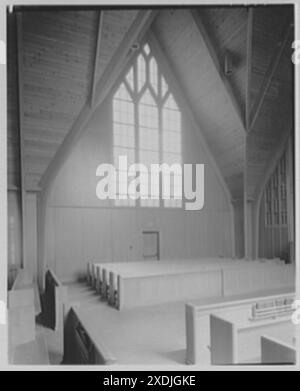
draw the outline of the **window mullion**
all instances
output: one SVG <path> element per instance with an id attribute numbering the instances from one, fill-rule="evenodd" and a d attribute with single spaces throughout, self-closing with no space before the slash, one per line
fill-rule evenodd
<path id="1" fill-rule="evenodd" d="M 162 101 L 162 93 L 161 78 L 161 74 L 158 69 L 157 80 L 158 78 L 158 88 L 157 101 L 158 111 L 159 139 L 159 163 L 162 164 L 163 162 L 163 127 L 162 110 L 163 106 Z M 162 197 L 162 187 L 163 183 L 162 178 L 162 174 L 160 171 L 159 178 L 159 206 L 161 209 L 164 205 L 164 201 Z"/>
<path id="2" fill-rule="evenodd" d="M 158 116 L 159 136 L 159 163 L 162 164 L 163 162 L 163 129 L 162 110 L 162 106 L 159 101 L 159 103 L 157 103 L 158 109 Z M 162 188 L 163 182 L 162 178 L 162 174 L 160 171 L 159 178 L 159 206 L 162 207 L 164 202 L 162 196 Z M 159 92 L 159 99 L 160 97 L 160 90 Z"/>
<path id="3" fill-rule="evenodd" d="M 140 149 L 139 128 L 139 108 L 138 79 L 137 68 L 137 64 L 135 61 L 134 68 L 134 89 L 135 93 L 134 100 L 134 119 L 135 139 L 135 157 L 136 163 L 140 163 Z M 141 207 L 141 202 L 140 198 L 136 200 L 136 204 Z"/>

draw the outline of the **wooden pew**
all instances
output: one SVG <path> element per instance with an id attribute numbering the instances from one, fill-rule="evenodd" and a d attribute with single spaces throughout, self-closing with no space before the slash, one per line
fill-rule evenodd
<path id="1" fill-rule="evenodd" d="M 131 262 L 102 262 L 94 263 L 94 265 L 105 268 L 108 272 L 112 271 L 120 273 L 123 271 L 127 272 L 128 270 L 132 270 L 133 272 L 151 269 L 155 267 L 162 270 L 167 268 L 167 270 L 177 268 L 185 269 L 188 267 L 202 267 L 206 265 L 209 266 L 212 264 L 224 265 L 229 264 L 238 264 L 242 262 L 247 263 L 246 261 L 240 260 L 234 260 L 230 258 L 207 258 L 185 259 L 179 258 L 181 259 L 159 260 L 143 260 Z M 87 268 L 90 269 L 92 264 Z"/>
<path id="2" fill-rule="evenodd" d="M 102 280 L 102 270 L 105 265 L 109 265 L 114 263 L 109 262 L 105 262 L 101 263 L 99 262 L 95 263 L 89 262 L 87 264 L 87 274 L 86 276 L 87 282 L 92 288 L 96 290 L 97 293 L 102 294 L 102 288 L 101 290 Z M 108 281 L 106 281 L 106 282 L 108 286 Z M 105 266 L 108 267 L 110 266 Z"/>
<path id="3" fill-rule="evenodd" d="M 96 282 L 95 287 L 96 293 L 100 294 L 101 292 L 101 288 L 102 280 L 101 276 L 102 268 L 101 270 L 102 265 L 100 265 L 96 264 Z"/>
<path id="4" fill-rule="evenodd" d="M 93 365 L 110 365 L 115 363 L 116 359 L 112 352 L 107 347 L 103 341 L 100 330 L 96 327 L 92 319 L 87 319 L 87 316 L 81 316 L 80 305 L 74 305 L 69 308 L 65 306 L 64 339 L 64 353 L 63 364 L 70 365 L 82 365 L 86 364 Z"/>
<path id="5" fill-rule="evenodd" d="M 87 273 L 86 277 L 88 285 L 92 285 L 92 264 L 93 263 L 89 262 L 87 264 Z"/>
<path id="6" fill-rule="evenodd" d="M 208 258 L 206 259 L 190 259 L 186 260 L 180 259 L 171 260 L 128 262 L 103 264 L 101 267 L 104 272 L 102 272 L 102 281 L 105 288 L 103 288 L 102 295 L 103 299 L 108 301 L 109 304 L 119 308 L 119 305 L 115 304 L 119 301 L 119 288 L 128 291 L 127 287 L 130 283 L 132 287 L 135 282 L 138 284 L 137 278 L 155 277 L 155 275 L 158 279 L 162 276 L 181 274 L 186 274 L 201 271 L 210 270 L 213 268 L 225 265 L 236 265 L 238 260 L 219 258 Z M 123 283 L 122 279 L 126 279 L 127 280 Z M 125 284 L 126 288 L 120 287 Z M 163 297 L 161 303 L 165 302 Z"/>
<path id="7" fill-rule="evenodd" d="M 126 308 L 133 308 L 141 306 L 153 305 L 171 302 L 183 301 L 200 297 L 204 298 L 211 297 L 222 297 L 222 270 L 219 268 L 200 268 L 198 269 L 164 271 L 160 270 L 155 270 L 147 273 L 123 274 L 118 276 L 117 301 L 119 310 Z"/>
<path id="8" fill-rule="evenodd" d="M 55 274 L 51 269 L 47 269 L 45 276 L 45 291 L 43 297 L 43 317 L 48 327 L 52 328 L 53 330 L 57 330 L 61 327 L 63 327 L 63 305 L 68 301 L 68 296 L 67 287 L 63 285 Z"/>
<path id="9" fill-rule="evenodd" d="M 100 291 L 100 295 L 102 300 L 107 300 L 108 298 L 108 277 L 109 279 L 108 274 L 106 268 L 102 267 L 101 270 L 100 274 L 102 277 L 102 279 L 100 285 L 101 286 Z"/>
<path id="10" fill-rule="evenodd" d="M 282 296 L 289 298 L 294 298 L 294 294 L 292 290 L 288 289 L 275 289 L 268 291 L 254 292 L 250 294 L 245 294 L 219 298 L 212 298 L 203 303 L 203 300 L 198 300 L 194 302 L 187 303 L 185 307 L 186 335 L 186 364 L 193 364 L 210 365 L 211 361 L 210 340 L 210 321 L 209 316 L 212 314 L 223 316 L 221 315 L 227 312 L 234 312 L 244 308 L 248 311 L 250 318 L 252 311 L 252 306 L 266 301 L 267 300 L 276 300 L 282 298 Z"/>
<path id="11" fill-rule="evenodd" d="M 265 317 L 259 317 L 251 316 L 253 307 L 246 304 L 240 307 L 229 308 L 221 314 L 210 314 L 210 333 L 211 365 L 244 364 L 254 363 L 257 364 L 262 364 L 261 345 L 261 338 L 264 334 L 268 334 L 273 337 L 283 336 L 291 340 L 295 335 L 295 327 L 291 320 L 291 311 L 286 311 L 283 314 L 280 309 L 278 314 L 273 313 Z M 270 302 L 269 298 L 264 302 Z"/>
<path id="12" fill-rule="evenodd" d="M 285 264 L 277 260 L 274 261 L 270 260 L 255 262 L 249 260 L 247 267 L 239 268 L 241 267 L 233 268 L 224 268 L 223 280 L 224 292 L 225 296 L 250 293 L 256 291 L 288 287 L 293 287 L 295 284 L 295 267 L 291 264 Z"/>
<path id="13" fill-rule="evenodd" d="M 96 289 L 97 275 L 97 267 L 102 265 L 100 263 L 88 262 L 87 265 L 87 271 L 86 278 L 87 282 L 92 288 Z"/>
<path id="14" fill-rule="evenodd" d="M 92 285 L 93 289 L 95 289 L 96 291 L 97 285 L 97 273 L 98 265 L 94 263 L 92 266 L 92 277 L 93 275 Z"/>
<path id="15" fill-rule="evenodd" d="M 156 304 L 179 300 L 189 300 L 204 297 L 235 295 L 289 286 L 293 286 L 294 270 L 292 265 L 285 265 L 278 260 L 268 261 L 264 260 L 250 261 L 216 258 L 207 258 L 207 259 L 143 261 L 114 263 L 115 262 L 96 263 L 92 265 L 92 284 L 103 300 L 119 309 L 139 306 Z M 211 279 L 206 292 L 198 286 L 198 290 L 193 289 L 201 280 L 201 273 L 206 273 Z M 194 273 L 198 275 L 199 281 L 194 281 Z M 218 288 L 213 289 L 214 285 L 218 284 Z M 179 273 L 183 276 L 180 282 Z M 160 297 L 154 298 L 157 293 Z M 177 292 L 182 292 L 178 297 Z M 215 278 L 211 277 L 214 272 Z M 155 292 L 151 297 L 151 292 Z"/>
<path id="16" fill-rule="evenodd" d="M 210 314 L 210 335 L 211 365 L 220 365 L 237 364 L 238 360 L 237 346 L 236 329 L 233 323 L 215 315 Z"/>
<path id="17" fill-rule="evenodd" d="M 244 262 L 237 266 L 230 262 L 223 264 L 216 262 L 217 263 L 200 264 L 178 265 L 148 268 L 147 270 L 125 270 L 119 273 L 117 278 L 111 278 L 112 282 L 118 281 L 117 287 L 112 287 L 111 292 L 116 291 L 116 295 L 118 304 L 118 309 L 158 304 L 177 301 L 190 300 L 201 298 L 229 296 L 279 288 L 292 288 L 294 285 L 294 268 L 290 265 L 281 265 L 269 263 L 253 262 Z M 228 284 L 228 280 L 232 281 L 232 286 Z M 250 282 L 247 284 L 248 278 Z"/>
<path id="18" fill-rule="evenodd" d="M 261 349 L 262 363 L 266 365 L 275 364 L 292 364 L 290 365 L 296 364 L 296 354 L 295 341 L 290 341 L 286 342 L 281 339 L 277 339 L 267 336 L 261 336 Z"/>

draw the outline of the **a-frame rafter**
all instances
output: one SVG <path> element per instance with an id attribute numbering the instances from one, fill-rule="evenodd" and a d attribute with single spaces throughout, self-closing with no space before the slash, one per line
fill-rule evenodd
<path id="1" fill-rule="evenodd" d="M 226 94 L 232 106 L 233 110 L 239 121 L 243 130 L 246 131 L 244 117 L 243 112 L 239 103 L 229 82 L 225 76 L 220 63 L 214 46 L 211 39 L 208 34 L 200 16 L 199 12 L 191 11 L 191 14 L 200 36 L 206 47 L 213 62 L 218 76 L 222 86 L 223 86 Z"/>
<path id="2" fill-rule="evenodd" d="M 249 7 L 251 8 L 248 8 L 247 27 L 247 57 L 246 62 L 247 60 L 246 71 L 246 91 L 245 114 L 245 118 L 246 130 L 248 131 L 249 130 L 250 122 L 250 112 L 251 106 L 250 108 L 251 96 L 251 83 L 252 61 L 253 38 L 254 7 L 253 9 L 253 7 Z"/>
<path id="3" fill-rule="evenodd" d="M 20 179 L 21 201 L 22 229 L 22 267 L 26 266 L 26 201 L 25 162 L 25 158 L 24 151 L 25 147 L 24 130 L 24 97 L 23 88 L 24 84 L 23 69 L 23 28 L 22 13 L 17 13 L 16 16 L 17 42 L 17 52 L 18 74 L 18 97 L 19 119 L 19 123 L 20 163 Z"/>
<path id="4" fill-rule="evenodd" d="M 101 48 L 102 34 L 103 21 L 104 17 L 104 11 L 99 11 L 98 14 L 98 21 L 97 32 L 96 47 L 94 61 L 93 74 L 91 84 L 91 93 L 90 102 L 91 106 L 95 105 L 94 104 L 96 87 L 97 83 L 97 77 L 99 64 L 99 60 Z"/>

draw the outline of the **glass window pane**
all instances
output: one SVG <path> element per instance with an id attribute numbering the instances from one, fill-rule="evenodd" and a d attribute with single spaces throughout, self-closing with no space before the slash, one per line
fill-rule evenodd
<path id="1" fill-rule="evenodd" d="M 131 67 L 131 68 L 127 74 L 126 79 L 132 91 L 134 90 L 134 78 L 133 67 Z"/>
<path id="2" fill-rule="evenodd" d="M 163 113 L 163 129 L 166 130 L 174 131 L 179 132 L 181 131 L 181 113 L 178 111 L 172 110 L 165 107 L 164 106 Z"/>
<path id="3" fill-rule="evenodd" d="M 146 200 L 145 199 L 141 199 L 140 202 L 141 206 L 144 207 L 159 207 L 159 200 L 150 199 Z"/>
<path id="4" fill-rule="evenodd" d="M 147 56 L 148 54 L 149 56 L 150 50 L 150 48 L 148 44 L 145 44 L 143 48 L 143 49 Z"/>
<path id="5" fill-rule="evenodd" d="M 160 151 L 159 150 L 159 134 L 158 129 L 153 129 L 145 128 L 141 127 L 140 130 L 139 134 L 140 148 L 144 150 Z"/>
<path id="6" fill-rule="evenodd" d="M 172 164 L 181 164 L 181 114 L 173 95 L 169 93 L 169 89 L 165 79 L 159 72 L 157 61 L 153 56 L 147 42 L 142 48 L 136 59 L 136 63 L 129 70 L 125 76 L 126 82 L 122 83 L 113 98 L 113 143 L 114 147 L 113 158 L 118 174 L 125 174 L 125 169 L 135 162 L 143 163 L 150 169 L 151 164 L 159 164 L 163 163 Z M 143 197 L 138 204 L 144 207 L 160 207 L 160 174 L 155 175 L 151 178 L 150 171 L 148 176 L 140 174 L 141 192 Z M 164 200 L 162 205 L 166 207 L 178 208 L 182 207 L 182 177 L 171 175 L 171 200 Z M 135 206 L 136 202 L 131 199 L 116 200 L 115 205 L 122 206 Z M 127 193 L 126 180 L 125 178 L 117 190 L 120 195 Z M 119 167 L 119 156 L 127 156 L 127 166 Z M 147 84 L 152 85 L 143 94 L 139 101 L 136 93 L 141 91 Z M 159 91 L 162 98 L 167 97 L 163 107 L 157 106 Z M 283 194 L 284 190 L 276 184 L 280 199 L 284 199 Z M 273 196 L 270 202 L 271 208 L 279 208 L 274 203 Z M 284 220 L 283 210 L 280 215 L 280 221 Z M 284 163 L 281 163 L 279 173 L 283 171 L 282 167 Z M 136 189 L 132 189 L 131 195 L 135 195 Z M 135 137 L 138 131 L 138 138 Z M 275 184 L 273 180 L 272 187 Z"/>
<path id="7" fill-rule="evenodd" d="M 171 110 L 179 111 L 177 104 L 175 101 L 175 100 L 172 94 L 171 93 L 165 103 L 165 107 Z"/>
<path id="8" fill-rule="evenodd" d="M 161 86 L 162 96 L 163 98 L 166 94 L 168 90 L 168 86 L 163 76 L 161 76 Z"/>
<path id="9" fill-rule="evenodd" d="M 139 157 L 140 164 L 141 163 L 145 165 L 146 165 L 149 169 L 151 164 L 159 164 L 159 153 L 154 151 L 144 150 L 140 150 Z"/>
<path id="10" fill-rule="evenodd" d="M 124 83 L 123 82 L 115 94 L 114 99 L 117 99 L 125 101 L 131 101 L 131 98 L 129 93 Z"/>
<path id="11" fill-rule="evenodd" d="M 138 71 L 138 91 L 140 91 L 144 85 L 146 80 L 146 65 L 144 57 L 141 53 L 138 57 L 137 63 Z"/>
<path id="12" fill-rule="evenodd" d="M 182 206 L 182 200 L 179 200 L 172 199 L 168 200 L 164 200 L 164 207 L 169 208 L 181 208 Z"/>
<path id="13" fill-rule="evenodd" d="M 117 206 L 130 207 L 134 207 L 136 205 L 136 201 L 134 200 L 129 199 L 127 200 L 122 200 L 116 199 L 115 201 L 115 205 Z"/>
<path id="14" fill-rule="evenodd" d="M 166 152 L 168 152 L 180 154 L 181 152 L 181 134 L 179 133 L 173 132 L 169 132 L 165 131 L 163 134 L 163 150 Z"/>
<path id="15" fill-rule="evenodd" d="M 181 164 L 181 156 L 180 154 L 176 154 L 167 152 L 164 152 L 163 155 L 163 163 L 171 164 L 178 163 L 176 164 Z"/>
<path id="16" fill-rule="evenodd" d="M 134 129 L 131 127 L 126 127 L 124 124 L 121 128 L 122 131 L 119 132 L 115 131 L 114 134 L 114 142 L 115 146 L 118 146 L 131 148 L 135 148 L 134 137 Z"/>
<path id="17" fill-rule="evenodd" d="M 135 161 L 135 153 L 134 149 L 125 148 L 116 146 L 114 149 L 114 153 L 115 161 L 118 162 L 119 160 L 118 161 L 119 156 L 126 156 L 127 158 L 128 165 L 130 165 L 134 163 Z"/>
<path id="18" fill-rule="evenodd" d="M 150 82 L 153 88 L 157 95 L 158 91 L 158 75 L 157 64 L 154 58 L 152 57 L 150 61 L 149 68 L 149 70 Z"/>

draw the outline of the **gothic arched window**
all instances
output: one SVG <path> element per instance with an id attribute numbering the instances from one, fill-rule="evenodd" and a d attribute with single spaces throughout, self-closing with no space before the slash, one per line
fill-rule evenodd
<path id="1" fill-rule="evenodd" d="M 117 168 L 119 156 L 127 156 L 129 166 L 133 163 L 142 163 L 148 167 L 152 164 L 165 164 L 182 163 L 181 140 L 181 113 L 176 102 L 162 73 L 149 45 L 145 43 L 142 47 L 124 77 L 113 97 L 113 139 L 114 161 Z M 174 189 L 182 184 L 182 174 L 171 177 L 171 199 L 162 199 L 160 187 L 160 179 L 140 176 L 141 196 L 138 204 L 143 207 L 159 207 L 159 206 L 180 208 L 182 204 L 182 199 L 174 196 Z M 136 206 L 135 191 L 129 188 L 129 200 L 124 196 L 127 191 L 124 179 L 124 186 L 120 183 L 117 199 L 114 205 Z M 118 174 L 123 171 L 121 166 Z M 158 194 L 155 200 L 153 194 Z M 151 188 L 152 199 L 150 196 Z"/>

